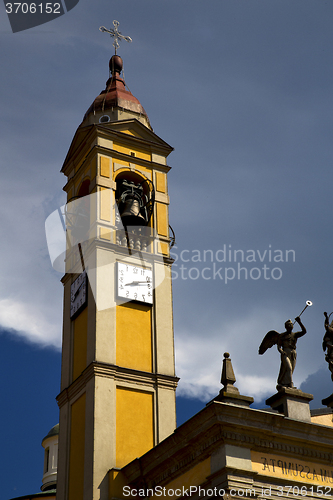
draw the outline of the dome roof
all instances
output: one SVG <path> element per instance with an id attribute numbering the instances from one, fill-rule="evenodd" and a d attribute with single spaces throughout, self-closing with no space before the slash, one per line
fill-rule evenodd
<path id="1" fill-rule="evenodd" d="M 58 435 L 59 435 L 59 423 L 52 427 L 51 429 L 48 433 L 43 439 L 42 442 L 48 438 Z"/>
<path id="2" fill-rule="evenodd" d="M 120 76 L 120 72 L 122 71 L 123 65 L 122 59 L 119 56 L 115 55 L 110 59 L 109 65 L 112 76 L 107 80 L 105 89 L 96 98 L 87 111 L 83 119 L 87 118 L 90 113 L 103 112 L 115 108 L 119 108 L 133 112 L 139 115 L 144 115 L 148 119 L 147 114 L 138 99 L 132 95 L 130 91 L 126 89 L 124 80 Z"/>

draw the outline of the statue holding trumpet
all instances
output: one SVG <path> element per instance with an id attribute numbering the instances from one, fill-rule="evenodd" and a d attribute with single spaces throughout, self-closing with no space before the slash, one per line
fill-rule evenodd
<path id="1" fill-rule="evenodd" d="M 277 348 L 281 355 L 281 363 L 277 383 L 277 389 L 278 391 L 284 388 L 293 388 L 294 386 L 292 378 L 296 363 L 296 348 L 297 340 L 306 334 L 306 329 L 300 319 L 301 314 L 304 312 L 306 308 L 312 305 L 312 301 L 306 301 L 306 305 L 299 315 L 295 319 L 294 324 L 290 319 L 285 322 L 285 326 L 286 332 L 280 333 L 274 330 L 269 331 L 265 336 L 259 348 L 259 354 L 263 354 L 269 348 L 277 344 Z M 293 333 L 293 328 L 296 321 L 302 330 Z"/>

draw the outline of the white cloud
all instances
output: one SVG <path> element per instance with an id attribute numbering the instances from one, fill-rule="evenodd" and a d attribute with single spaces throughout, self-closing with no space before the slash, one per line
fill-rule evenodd
<path id="1" fill-rule="evenodd" d="M 281 322 L 281 316 L 277 310 L 263 309 L 256 307 L 240 319 L 221 321 L 219 327 L 206 328 L 204 332 L 201 325 L 196 329 L 179 331 L 175 333 L 176 353 L 176 373 L 180 378 L 178 394 L 187 397 L 198 398 L 206 402 L 217 395 L 222 386 L 220 382 L 223 356 L 223 352 L 229 352 L 236 378 L 235 385 L 243 395 L 252 396 L 257 401 L 262 401 L 276 392 L 276 384 L 280 362 L 280 356 L 275 347 L 268 349 L 264 355 L 258 355 L 258 348 L 267 331 L 280 325 L 283 332 L 283 322 Z M 306 355 L 305 351 L 299 357 L 294 376 L 294 382 L 297 387 L 307 378 L 309 363 L 312 360 L 312 366 L 320 365 L 320 360 L 313 359 L 314 350 Z M 299 342 L 301 346 L 302 338 Z"/>
<path id="2" fill-rule="evenodd" d="M 43 346 L 52 346 L 60 348 L 61 344 L 61 339 L 57 325 L 50 323 L 49 318 L 45 317 L 42 312 L 39 304 L 32 305 L 12 299 L 2 299 L 0 302 L 0 324 L 4 329 L 15 330 L 16 334 L 25 338 L 32 342 L 36 343 Z"/>

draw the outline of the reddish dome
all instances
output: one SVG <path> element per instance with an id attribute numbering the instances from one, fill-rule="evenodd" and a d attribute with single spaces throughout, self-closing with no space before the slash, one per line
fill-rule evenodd
<path id="1" fill-rule="evenodd" d="M 115 55 L 110 59 L 109 65 L 112 75 L 106 83 L 106 87 L 94 101 L 85 114 L 84 119 L 91 113 L 101 111 L 103 112 L 112 108 L 120 108 L 134 112 L 147 117 L 148 118 L 147 114 L 137 98 L 134 97 L 130 91 L 126 89 L 124 80 L 119 76 L 123 66 L 122 60 L 119 56 Z"/>

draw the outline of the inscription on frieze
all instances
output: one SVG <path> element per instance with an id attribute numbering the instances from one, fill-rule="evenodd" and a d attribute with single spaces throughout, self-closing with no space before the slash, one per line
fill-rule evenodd
<path id="1" fill-rule="evenodd" d="M 310 483 L 320 485 L 333 485 L 333 467 L 326 464 L 321 464 L 317 462 L 311 462 L 297 459 L 299 457 L 288 457 L 279 455 L 267 454 L 261 452 L 251 451 L 252 469 L 262 475 L 305 483 Z"/>

